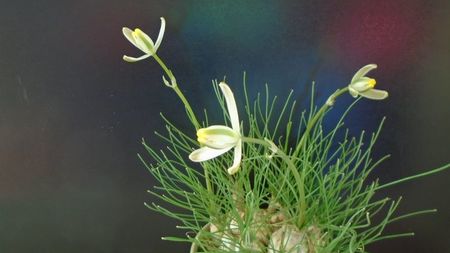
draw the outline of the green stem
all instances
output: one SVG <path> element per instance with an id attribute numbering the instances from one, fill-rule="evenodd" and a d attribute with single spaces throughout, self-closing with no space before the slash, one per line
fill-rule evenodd
<path id="1" fill-rule="evenodd" d="M 445 165 L 444 165 L 435 169 L 431 170 L 421 173 L 407 177 L 397 180 L 381 185 L 375 188 L 378 190 L 395 185 L 408 181 L 416 179 L 422 177 L 430 175 L 446 170 L 450 168 L 450 163 Z"/>
<path id="2" fill-rule="evenodd" d="M 304 178 L 302 174 L 300 174 L 292 161 L 287 155 L 272 142 L 267 140 L 263 140 L 247 137 L 242 137 L 242 141 L 245 142 L 259 144 L 267 147 L 273 152 L 278 154 L 281 159 L 285 162 L 293 174 L 297 183 L 299 192 L 300 204 L 299 214 L 297 222 L 297 226 L 300 228 L 303 224 L 305 220 L 305 214 L 307 206 L 305 197 L 304 182 Z"/>
<path id="3" fill-rule="evenodd" d="M 161 67 L 166 74 L 169 78 L 171 85 L 165 85 L 173 89 L 178 96 L 181 100 L 185 107 L 189 118 L 191 122 L 194 126 L 197 131 L 201 126 L 194 113 L 188 101 L 182 92 L 179 88 L 177 83 L 175 77 L 172 72 L 166 65 L 159 57 L 156 53 L 152 55 L 152 56 Z M 205 168 L 204 173 L 204 174 L 207 190 L 209 193 L 213 193 L 209 172 Z"/>
<path id="4" fill-rule="evenodd" d="M 297 156 L 301 150 L 306 148 L 306 144 L 308 136 L 310 132 L 319 119 L 321 118 L 328 108 L 330 108 L 334 103 L 335 99 L 344 93 L 348 91 L 348 87 L 344 87 L 346 88 L 339 89 L 332 94 L 327 100 L 327 101 L 319 110 L 314 116 L 308 123 L 306 129 L 297 146 L 293 154 L 293 156 Z"/>
<path id="5" fill-rule="evenodd" d="M 197 131 L 200 127 L 199 121 L 197 119 L 188 101 L 182 92 L 179 88 L 175 78 L 171 71 L 159 57 L 155 54 L 152 54 L 153 57 L 161 67 L 169 78 L 172 83 L 171 87 L 175 92 L 181 100 L 185 107 L 187 111 L 189 119 L 190 119 L 194 126 Z"/>

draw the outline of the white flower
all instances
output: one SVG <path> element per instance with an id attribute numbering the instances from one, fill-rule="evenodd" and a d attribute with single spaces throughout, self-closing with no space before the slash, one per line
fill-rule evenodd
<path id="1" fill-rule="evenodd" d="M 232 166 L 227 170 L 230 175 L 236 173 L 239 169 L 242 156 L 242 144 L 239 119 L 235 100 L 232 92 L 228 85 L 222 82 L 219 85 L 224 96 L 231 122 L 232 128 L 221 125 L 215 125 L 200 129 L 197 132 L 198 141 L 202 146 L 201 148 L 194 151 L 189 155 L 189 159 L 195 162 L 202 162 L 216 157 L 225 153 L 234 147 L 234 161 Z"/>
<path id="2" fill-rule="evenodd" d="M 348 86 L 350 94 L 355 98 L 359 95 L 367 98 L 376 100 L 380 100 L 384 99 L 388 97 L 388 92 L 383 90 L 374 89 L 376 82 L 376 80 L 372 78 L 366 77 L 366 74 L 372 70 L 377 68 L 377 64 L 370 64 L 363 67 L 355 73 L 352 79 L 350 84 Z"/>
<path id="3" fill-rule="evenodd" d="M 138 28 L 133 31 L 125 26 L 122 30 L 125 37 L 136 47 L 146 54 L 136 58 L 125 55 L 123 57 L 124 60 L 130 62 L 134 62 L 142 60 L 151 56 L 156 53 L 162 41 L 164 35 L 165 27 L 165 19 L 161 16 L 161 26 L 158 37 L 155 44 L 150 37 Z"/>

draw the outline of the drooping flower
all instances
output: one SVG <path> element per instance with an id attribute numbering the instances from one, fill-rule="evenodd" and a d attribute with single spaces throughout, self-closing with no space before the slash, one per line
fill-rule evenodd
<path id="1" fill-rule="evenodd" d="M 197 132 L 197 139 L 202 147 L 194 151 L 189 155 L 189 159 L 195 162 L 202 162 L 219 156 L 234 148 L 234 160 L 232 166 L 227 170 L 230 175 L 236 173 L 239 169 L 242 156 L 242 144 L 239 119 L 235 100 L 232 92 L 228 85 L 222 82 L 219 85 L 224 96 L 226 102 L 228 113 L 230 117 L 232 128 L 222 125 L 215 125 L 200 129 Z"/>
<path id="2" fill-rule="evenodd" d="M 122 31 L 125 37 L 136 47 L 146 54 L 139 57 L 132 57 L 125 55 L 123 57 L 124 60 L 128 62 L 134 62 L 142 60 L 151 56 L 156 53 L 162 41 L 164 35 L 165 29 L 165 19 L 161 16 L 161 27 L 155 44 L 152 39 L 146 34 L 137 27 L 134 31 L 126 27 L 123 28 Z"/>
<path id="3" fill-rule="evenodd" d="M 372 70 L 377 68 L 377 64 L 368 64 L 357 71 L 353 77 L 350 84 L 348 86 L 350 94 L 355 98 L 359 95 L 371 99 L 376 100 L 380 100 L 384 99 L 388 97 L 388 92 L 383 90 L 374 89 L 376 84 L 376 80 L 372 78 L 366 77 L 366 74 Z"/>

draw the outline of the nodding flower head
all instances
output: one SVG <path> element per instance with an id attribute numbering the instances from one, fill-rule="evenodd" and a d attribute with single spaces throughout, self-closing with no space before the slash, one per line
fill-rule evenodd
<path id="1" fill-rule="evenodd" d="M 125 37 L 136 47 L 146 54 L 139 57 L 132 57 L 125 55 L 123 57 L 124 60 L 128 62 L 134 62 L 142 60 L 151 56 L 156 53 L 162 41 L 164 35 L 165 29 L 165 19 L 161 16 L 161 26 L 158 37 L 155 44 L 153 41 L 148 35 L 138 28 L 134 29 L 134 31 L 126 27 L 123 28 L 122 31 Z"/>
<path id="2" fill-rule="evenodd" d="M 372 70 L 377 68 L 377 64 L 370 64 L 363 67 L 356 72 L 348 86 L 350 94 L 354 97 L 358 97 L 358 95 L 364 97 L 375 100 L 380 100 L 384 99 L 388 97 L 388 92 L 383 90 L 374 89 L 376 84 L 376 80 L 372 78 L 367 77 L 366 74 Z"/>

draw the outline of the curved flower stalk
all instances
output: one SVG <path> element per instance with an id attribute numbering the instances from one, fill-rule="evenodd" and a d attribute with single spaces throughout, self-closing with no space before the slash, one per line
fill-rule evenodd
<path id="1" fill-rule="evenodd" d="M 240 130 L 240 126 L 237 108 L 233 93 L 227 84 L 222 81 L 219 85 L 224 96 L 231 122 L 232 128 L 221 125 L 215 125 L 199 129 L 197 132 L 198 141 L 203 147 L 194 151 L 189 155 L 189 159 L 195 162 L 201 162 L 212 159 L 221 155 L 234 148 L 234 161 L 232 166 L 226 171 L 231 175 L 237 172 L 240 166 L 242 155 L 242 140 Z"/>
<path id="2" fill-rule="evenodd" d="M 384 99 L 388 97 L 388 92 L 383 90 L 374 89 L 376 84 L 376 80 L 372 78 L 366 77 L 366 74 L 372 70 L 377 68 L 377 64 L 368 64 L 357 71 L 353 77 L 350 84 L 348 86 L 349 91 L 352 96 L 356 98 L 359 95 L 371 99 L 376 100 L 380 100 Z"/>
<path id="3" fill-rule="evenodd" d="M 169 77 L 170 83 L 163 74 L 162 78 L 164 83 L 167 87 L 172 88 L 181 100 L 185 107 L 188 113 L 188 117 L 193 124 L 195 129 L 199 129 L 200 125 L 188 101 L 182 92 L 179 88 L 175 77 L 171 70 L 167 67 L 165 63 L 160 59 L 156 53 L 161 44 L 164 35 L 166 24 L 164 17 L 161 17 L 161 25 L 158 37 L 155 43 L 153 41 L 149 36 L 137 28 L 134 31 L 126 27 L 123 28 L 122 31 L 124 35 L 132 44 L 146 54 L 139 57 L 132 57 L 125 55 L 123 57 L 124 60 L 128 62 L 134 62 L 142 60 L 152 56 L 155 60 L 161 67 L 165 73 Z"/>
<path id="4" fill-rule="evenodd" d="M 132 57 L 125 55 L 123 57 L 124 60 L 128 62 L 134 62 L 142 60 L 147 58 L 155 54 L 159 47 L 162 41 L 164 35 L 165 29 L 165 19 L 161 16 L 161 27 L 155 44 L 152 39 L 145 33 L 138 28 L 137 27 L 134 31 L 126 27 L 123 28 L 122 31 L 125 37 L 136 47 L 146 54 L 139 57 Z"/>
<path id="5" fill-rule="evenodd" d="M 305 148 L 307 136 L 312 128 L 319 119 L 321 117 L 325 114 L 326 110 L 334 105 L 336 99 L 343 94 L 348 91 L 355 98 L 361 96 L 370 99 L 376 100 L 380 100 L 384 99 L 388 97 L 388 92 L 383 90 L 374 89 L 376 84 L 376 80 L 372 78 L 366 76 L 370 71 L 377 68 L 377 64 L 368 64 L 359 69 L 354 75 L 350 83 L 347 87 L 340 89 L 336 91 L 327 99 L 325 103 L 320 109 L 308 123 L 307 128 L 304 133 L 302 137 L 293 154 L 297 156 L 300 150 Z"/>

